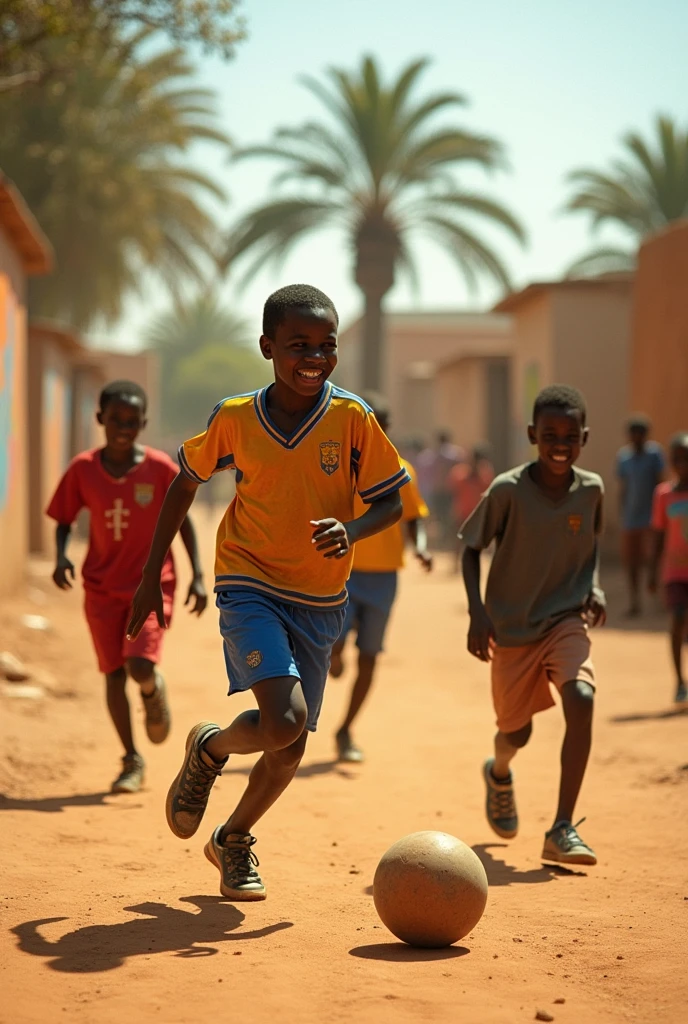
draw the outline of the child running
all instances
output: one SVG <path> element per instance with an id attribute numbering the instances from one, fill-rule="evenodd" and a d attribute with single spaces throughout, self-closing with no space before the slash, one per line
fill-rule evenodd
<path id="1" fill-rule="evenodd" d="M 398 524 L 355 545 L 352 571 L 347 584 L 348 602 L 343 629 L 333 649 L 330 673 L 334 678 L 340 677 L 344 669 L 342 652 L 351 629 L 356 630 L 359 653 L 357 677 L 352 688 L 348 709 L 342 725 L 335 735 L 339 761 L 359 763 L 364 760 L 363 751 L 352 741 L 351 728 L 371 688 L 378 654 L 382 651 L 385 632 L 396 594 L 398 570 L 404 565 L 404 532 Z M 427 549 L 427 538 L 423 520 L 428 517 L 429 511 L 419 492 L 411 464 L 402 459 L 401 464 L 409 474 L 410 482 L 401 488 L 402 517 L 416 557 L 425 570 L 431 571 L 432 558 Z M 383 431 L 387 433 L 389 426 L 389 407 L 382 396 L 370 393 L 364 395 Z M 357 496 L 356 512 L 361 515 L 365 506 Z"/>
<path id="2" fill-rule="evenodd" d="M 410 477 L 364 401 L 331 385 L 328 380 L 337 363 L 338 315 L 330 298 L 309 285 L 292 285 L 275 292 L 265 303 L 260 347 L 264 357 L 273 363 L 275 382 L 258 392 L 222 400 L 212 413 L 206 431 L 181 445 L 179 456 L 182 472 L 170 488 L 162 509 L 127 631 L 135 638 L 152 609 L 164 624 L 160 579 L 166 553 L 200 485 L 220 471 L 232 468 L 236 473 L 236 495 L 217 530 L 216 589 L 230 694 L 251 689 L 258 708 L 241 713 L 227 728 L 203 721 L 189 732 L 183 764 L 167 795 L 166 813 L 171 832 L 184 840 L 193 836 L 201 823 L 213 784 L 231 754 L 262 754 L 252 769 L 245 791 L 226 822 L 214 828 L 204 851 L 220 873 L 220 890 L 226 898 L 246 901 L 266 898 L 250 831 L 292 781 L 304 752 L 308 732 L 316 729 L 333 646 L 343 625 L 353 544 L 399 521 L 402 507 L 398 491 Z M 369 508 L 360 518 L 354 518 L 355 492 Z"/>
<path id="3" fill-rule="evenodd" d="M 89 544 L 82 571 L 85 596 L 84 609 L 100 668 L 105 676 L 108 711 L 124 749 L 122 770 L 110 787 L 114 793 L 137 793 L 144 780 L 145 763 L 134 742 L 126 685 L 128 675 L 139 685 L 145 713 L 146 732 L 151 743 L 163 743 L 170 730 L 170 715 L 164 678 L 157 666 L 161 656 L 165 621 L 171 620 L 176 579 L 172 553 L 167 551 L 161 569 L 164 619 L 159 622 L 154 615 L 148 616 L 134 642 L 124 636 L 133 596 L 140 579 L 157 519 L 166 493 L 178 471 L 166 453 L 137 443 L 137 437 L 146 424 L 147 398 L 143 389 L 133 382 L 120 380 L 107 385 L 100 394 L 97 419 L 104 429 L 106 446 L 79 454 L 70 464 L 47 509 L 47 515 L 57 521 L 56 537 L 57 563 L 52 579 L 61 590 L 71 589 L 76 570 L 66 553 L 72 525 L 82 507 L 90 511 Z M 193 576 L 185 604 L 193 601 L 191 612 L 200 616 L 207 604 L 194 527 L 187 517 L 181 525 L 181 535 L 190 559 Z"/>
<path id="4" fill-rule="evenodd" d="M 666 602 L 671 614 L 671 648 L 676 677 L 675 702 L 681 706 L 688 704 L 688 691 L 682 669 L 682 649 L 688 634 L 688 433 L 681 433 L 673 438 L 670 444 L 670 462 L 676 479 L 659 485 L 654 494 L 652 521 L 655 541 L 650 576 L 650 592 L 656 592 L 660 563 Z"/>
<path id="5" fill-rule="evenodd" d="M 553 706 L 550 683 L 560 692 L 566 725 L 562 749 L 559 800 L 552 828 L 546 833 L 542 858 L 565 864 L 597 864 L 595 853 L 581 838 L 572 819 L 589 757 L 595 684 L 587 625 L 604 624 L 606 600 L 597 583 L 598 541 L 603 521 L 603 485 L 600 476 L 574 466 L 588 438 L 585 399 L 575 388 L 553 384 L 537 396 L 527 437 L 538 450 L 538 460 L 498 476 L 461 530 L 464 543 L 463 570 L 469 605 L 470 623 L 467 649 L 482 661 L 491 661 L 493 699 L 497 717 L 494 755 L 482 767 L 487 790 L 486 811 L 489 824 L 501 838 L 512 839 L 519 826 L 510 763 L 531 736 L 533 714 Z M 480 594 L 480 552 L 494 540 L 497 546 L 488 576 L 485 604 Z"/>

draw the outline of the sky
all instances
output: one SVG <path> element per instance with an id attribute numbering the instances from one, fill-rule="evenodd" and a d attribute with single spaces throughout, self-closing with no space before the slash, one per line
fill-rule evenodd
<path id="1" fill-rule="evenodd" d="M 461 92 L 470 101 L 450 114 L 454 124 L 498 138 L 505 147 L 510 169 L 490 174 L 462 171 L 457 180 L 498 198 L 520 217 L 529 234 L 529 245 L 523 250 L 500 231 L 486 232 L 507 263 L 516 288 L 533 280 L 556 279 L 592 242 L 586 217 L 561 213 L 568 194 L 566 174 L 585 165 L 603 169 L 621 152 L 620 139 L 633 128 L 648 137 L 657 113 L 673 115 L 685 126 L 688 116 L 688 4 L 683 0 L 487 0 L 475 4 L 459 0 L 340 0 L 339 4 L 320 0 L 242 0 L 249 34 L 229 63 L 196 53 L 200 82 L 216 91 L 221 125 L 237 145 L 267 141 L 277 126 L 298 125 L 311 118 L 327 120 L 327 112 L 299 82 L 300 75 L 319 76 L 329 66 L 355 70 L 364 54 L 374 54 L 388 80 L 416 58 L 428 56 L 432 63 L 421 79 L 417 96 L 445 90 Z M 298 245 L 280 272 L 264 271 L 248 286 L 237 290 L 230 279 L 220 285 L 223 302 L 249 320 L 258 335 L 263 301 L 273 289 L 294 281 L 306 281 L 323 289 L 334 299 L 344 325 L 360 314 L 361 297 L 351 278 L 352 260 L 343 235 L 328 230 Z M 494 288 L 484 287 L 477 296 L 469 294 L 453 262 L 429 241 L 416 247 L 422 277 L 419 294 L 401 279 L 388 296 L 387 309 L 487 309 L 500 297 Z M 189 155 L 191 161 L 219 179 L 230 195 L 229 206 L 212 208 L 222 227 L 269 196 L 277 164 L 263 159 L 231 164 L 224 152 L 204 144 Z M 127 302 L 123 319 L 108 332 L 99 332 L 99 342 L 128 349 L 141 347 L 150 318 L 167 307 L 169 300 L 163 288 L 147 276 L 141 297 Z M 599 239 L 618 242 L 623 237 L 610 228 Z"/>

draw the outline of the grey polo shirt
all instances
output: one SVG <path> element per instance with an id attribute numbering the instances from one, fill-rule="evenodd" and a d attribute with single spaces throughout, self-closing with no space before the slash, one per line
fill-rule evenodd
<path id="1" fill-rule="evenodd" d="M 581 612 L 596 582 L 597 548 L 603 522 L 603 481 L 597 474 L 573 467 L 574 479 L 568 493 L 559 501 L 553 501 L 535 484 L 529 472 L 529 465 L 524 465 L 497 476 L 475 510 L 461 528 L 460 536 L 468 547 L 481 550 L 496 542 L 496 549 L 487 580 L 486 607 L 495 628 L 497 643 L 504 646 L 519 646 L 537 641 L 560 621 Z"/>

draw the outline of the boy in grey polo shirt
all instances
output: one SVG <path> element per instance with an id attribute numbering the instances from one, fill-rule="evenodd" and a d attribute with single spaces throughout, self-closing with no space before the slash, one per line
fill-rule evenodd
<path id="1" fill-rule="evenodd" d="M 604 595 L 597 585 L 598 540 L 603 522 L 603 483 L 599 476 L 574 466 L 588 435 L 585 401 L 577 389 L 556 384 L 541 391 L 535 402 L 528 440 L 538 448 L 538 460 L 498 476 L 460 532 L 466 546 L 462 569 L 469 602 L 470 624 L 467 647 L 474 656 L 492 664 L 492 696 L 498 720 L 494 754 L 482 767 L 487 789 L 486 813 L 492 829 L 503 838 L 513 838 L 519 830 L 510 762 L 531 736 L 533 714 L 553 706 L 550 683 L 560 692 L 567 729 L 562 747 L 559 801 L 553 827 L 546 833 L 542 859 L 568 864 L 596 864 L 596 856 L 579 835 L 572 819 L 589 756 L 595 683 L 587 625 L 602 624 L 606 616 Z M 496 541 L 496 550 L 488 576 L 485 603 L 480 594 L 480 552 Z"/>

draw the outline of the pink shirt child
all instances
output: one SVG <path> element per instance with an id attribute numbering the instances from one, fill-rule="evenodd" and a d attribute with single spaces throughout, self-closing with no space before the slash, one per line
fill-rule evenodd
<path id="1" fill-rule="evenodd" d="M 688 582 L 688 491 L 676 491 L 674 482 L 666 482 L 659 485 L 654 492 L 652 520 L 652 528 L 665 533 L 662 576 L 663 583 Z"/>

